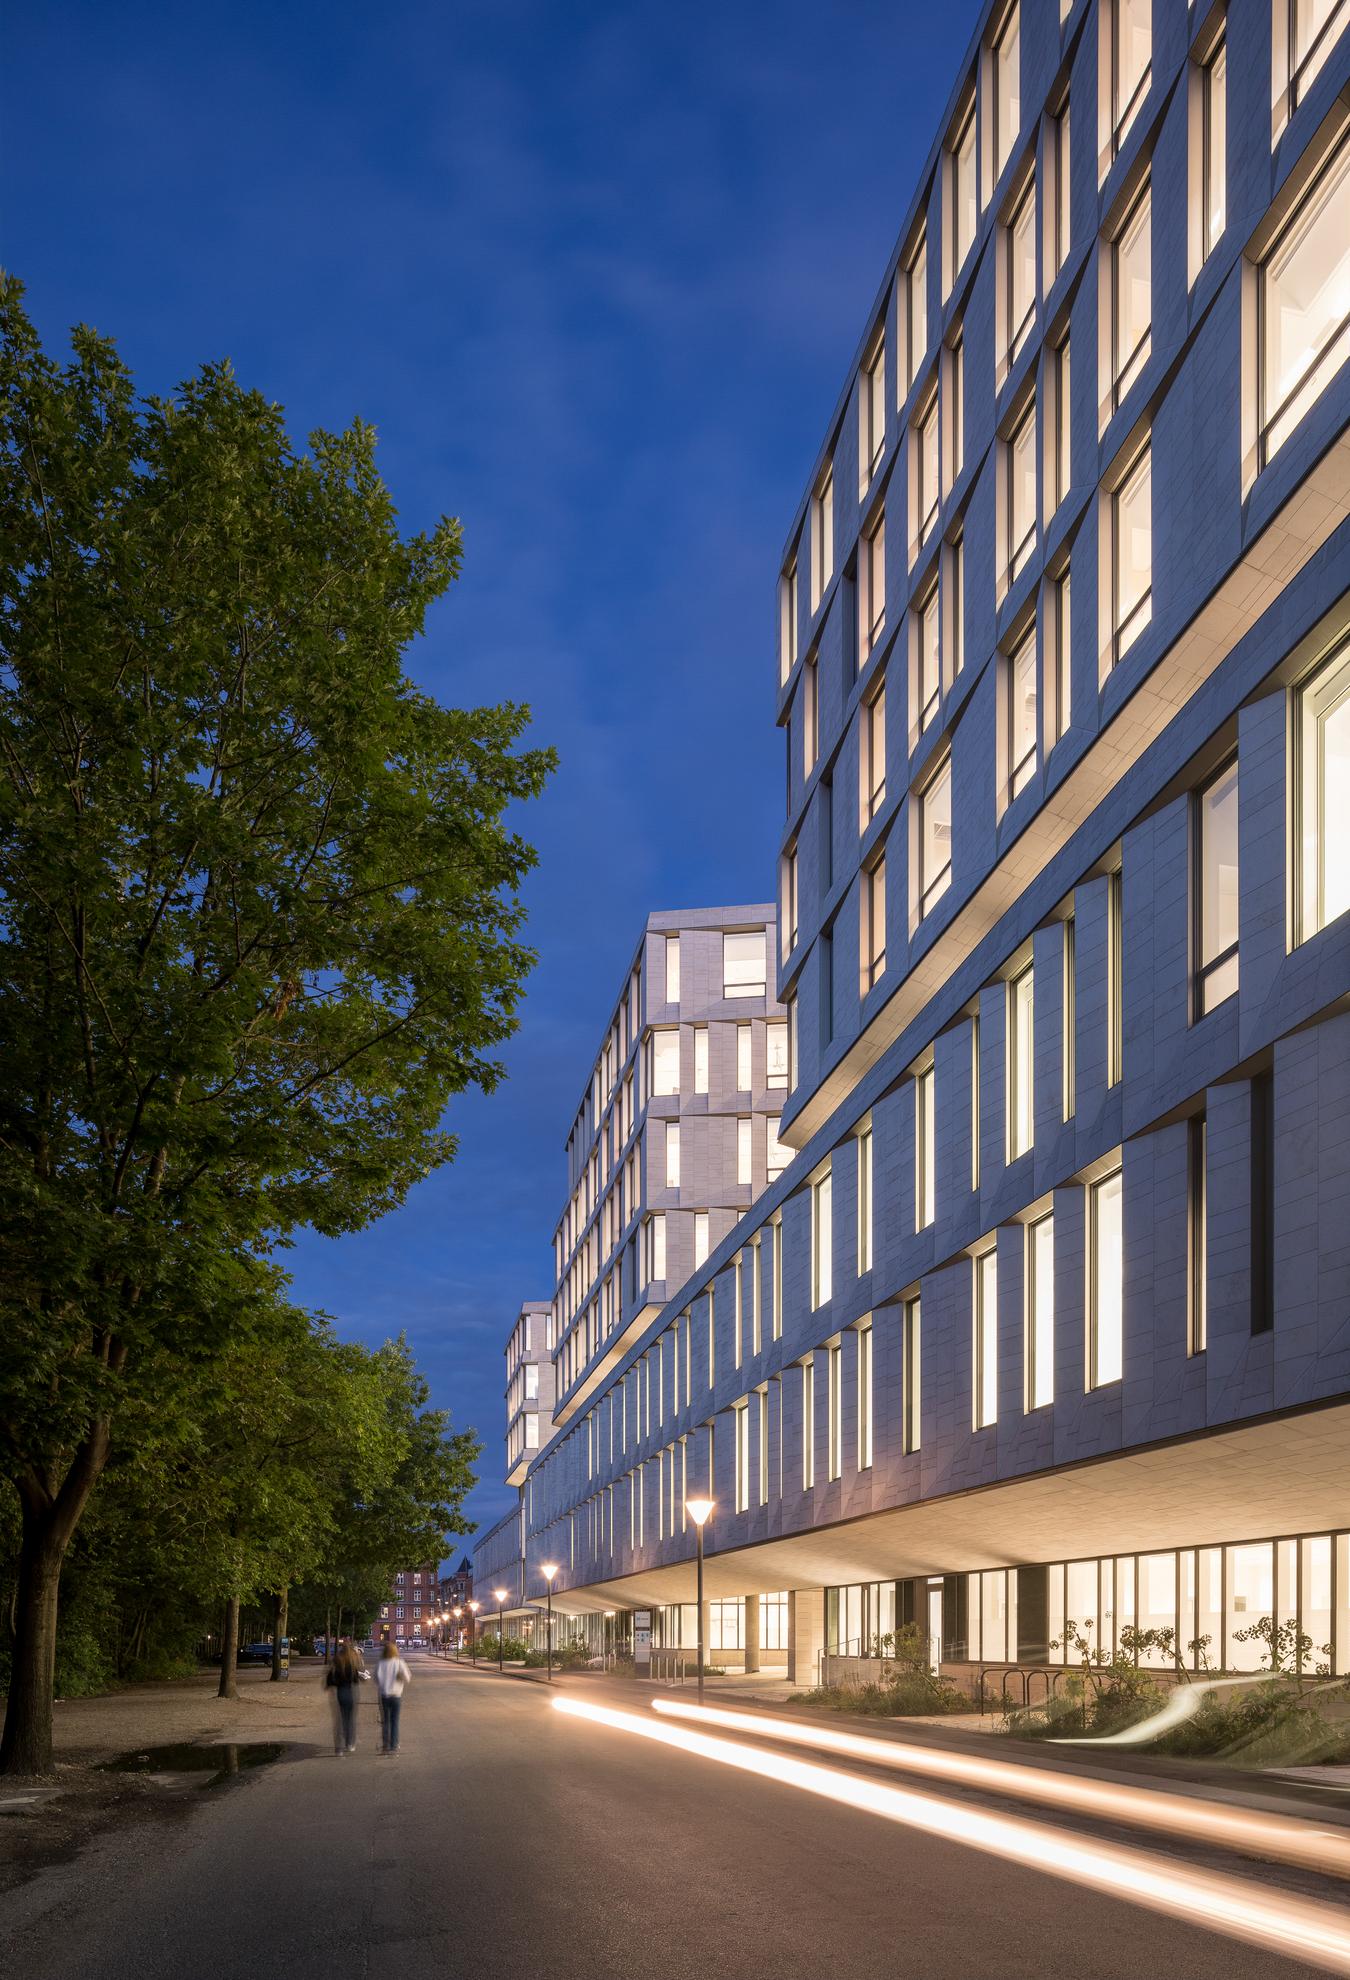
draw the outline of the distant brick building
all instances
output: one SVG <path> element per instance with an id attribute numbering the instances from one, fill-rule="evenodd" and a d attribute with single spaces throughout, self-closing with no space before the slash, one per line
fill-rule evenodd
<path id="1" fill-rule="evenodd" d="M 381 1608 L 375 1631 L 376 1638 L 390 1636 L 401 1645 L 424 1640 L 430 1635 L 431 1619 L 439 1609 L 439 1563 L 398 1572 L 388 1598 Z"/>
<path id="2" fill-rule="evenodd" d="M 465 1606 L 473 1593 L 473 1572 L 471 1562 L 467 1554 L 453 1573 L 442 1577 L 439 1585 L 441 1610 L 445 1612 Z"/>

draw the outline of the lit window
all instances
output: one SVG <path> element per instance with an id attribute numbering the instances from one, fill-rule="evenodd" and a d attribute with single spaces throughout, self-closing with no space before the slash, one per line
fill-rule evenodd
<path id="1" fill-rule="evenodd" d="M 885 365 L 885 337 L 879 337 L 863 368 L 859 383 L 859 428 L 860 492 L 865 492 L 884 455 L 886 428 Z"/>
<path id="2" fill-rule="evenodd" d="M 735 1508 L 738 1513 L 747 1511 L 750 1504 L 750 1473 L 751 1465 L 750 1442 L 750 1414 L 747 1402 L 741 1402 L 735 1406 Z"/>
<path id="3" fill-rule="evenodd" d="M 1009 583 L 1013 582 L 1027 566 L 1035 547 L 1037 530 L 1036 405 L 1033 397 L 1019 415 L 1005 443 L 1007 539 L 1007 573 Z"/>
<path id="4" fill-rule="evenodd" d="M 1052 122 L 1049 137 L 1049 150 L 1052 163 L 1053 185 L 1048 194 L 1049 262 L 1048 283 L 1053 281 L 1067 260 L 1071 243 L 1070 108 L 1067 99 L 1062 109 Z"/>
<path id="5" fill-rule="evenodd" d="M 916 1230 L 924 1229 L 935 1223 L 936 1147 L 935 1110 L 935 1068 L 931 1064 L 917 1074 L 914 1083 L 915 1113 L 915 1152 Z"/>
<path id="6" fill-rule="evenodd" d="M 1281 229 L 1261 266 L 1259 289 L 1261 407 L 1260 424 L 1262 462 L 1268 460 L 1310 408 L 1344 360 L 1350 341 L 1350 138 L 1345 137 Z"/>
<path id="7" fill-rule="evenodd" d="M 1033 619 L 1006 662 L 1007 694 L 1008 783 L 1010 799 L 1017 797 L 1030 782 L 1036 769 L 1038 737 L 1037 727 L 1038 715 L 1036 639 L 1036 625 Z"/>
<path id="8" fill-rule="evenodd" d="M 1005 346 L 1007 363 L 1011 365 L 1024 347 L 1034 322 L 1036 303 L 1036 190 L 1034 176 L 1029 178 L 1010 215 L 1006 228 L 1006 293 Z"/>
<path id="9" fill-rule="evenodd" d="M 1226 37 L 1221 34 L 1200 72 L 1200 136 L 1201 158 L 1200 186 L 1201 260 L 1207 259 L 1223 233 L 1226 223 L 1226 184 L 1227 162 L 1226 125 Z"/>
<path id="10" fill-rule="evenodd" d="M 1020 128 L 1020 13 L 1016 3 L 1009 12 L 993 51 L 994 79 L 994 137 L 995 179 L 1000 175 L 1009 157 Z"/>
<path id="11" fill-rule="evenodd" d="M 902 1376 L 901 1421 L 903 1452 L 908 1455 L 919 1450 L 921 1420 L 920 1301 L 916 1296 L 904 1303 L 902 1322 Z"/>
<path id="12" fill-rule="evenodd" d="M 947 288 L 951 287 L 962 267 L 974 241 L 978 218 L 976 105 L 973 90 L 967 106 L 958 117 L 950 147 L 949 260 Z"/>
<path id="13" fill-rule="evenodd" d="M 974 1259 L 973 1400 L 973 1420 L 976 1430 L 995 1425 L 998 1413 L 997 1302 L 997 1251 L 992 1248 Z"/>
<path id="14" fill-rule="evenodd" d="M 1194 828 L 1196 836 L 1196 1016 L 1201 1017 L 1238 990 L 1239 866 L 1238 823 L 1238 766 L 1233 760 L 1196 795 Z"/>
<path id="15" fill-rule="evenodd" d="M 812 504 L 812 610 L 817 609 L 834 573 L 834 496 L 832 468 L 827 467 L 817 487 Z"/>
<path id="16" fill-rule="evenodd" d="M 918 547 L 926 542 L 936 524 L 940 502 L 940 463 L 938 395 L 935 388 L 930 394 L 913 427 L 915 512 L 917 524 L 914 541 Z"/>
<path id="17" fill-rule="evenodd" d="M 706 1262 L 710 1249 L 710 1227 L 709 1212 L 695 1212 L 693 1235 L 693 1258 L 694 1268 L 698 1269 Z M 664 1271 L 660 1276 L 664 1277 Z"/>
<path id="18" fill-rule="evenodd" d="M 766 939 L 762 929 L 750 932 L 725 934 L 723 938 L 723 994 L 726 999 L 751 996 L 763 997 L 766 990 Z"/>
<path id="19" fill-rule="evenodd" d="M 941 687 L 941 635 L 938 586 L 933 584 L 914 606 L 913 617 L 915 653 L 915 672 L 917 692 L 914 698 L 918 711 L 918 725 L 921 733 L 939 714 Z"/>
<path id="20" fill-rule="evenodd" d="M 786 1022 L 776 1021 L 766 1025 L 766 1086 L 771 1089 L 786 1088 L 788 1081 L 788 1028 Z"/>
<path id="21" fill-rule="evenodd" d="M 1122 1172 L 1117 1170 L 1091 1186 L 1089 1193 L 1089 1388 L 1098 1388 L 1121 1378 L 1123 1365 L 1123 1283 Z"/>
<path id="22" fill-rule="evenodd" d="M 1025 1357 L 1026 1408 L 1032 1410 L 1046 1406 L 1053 1401 L 1054 1381 L 1054 1224 L 1052 1215 L 1045 1215 L 1030 1225 L 1027 1232 L 1027 1283 Z"/>
<path id="23" fill-rule="evenodd" d="M 1029 963 L 1009 984 L 1007 1012 L 1008 1098 L 1008 1158 L 1011 1163 L 1029 1152 L 1034 1143 L 1034 972 Z"/>
<path id="24" fill-rule="evenodd" d="M 838 1479 L 842 1472 L 843 1424 L 843 1388 L 842 1347 L 837 1342 L 828 1349 L 827 1359 L 828 1449 L 828 1476 L 830 1480 Z"/>
<path id="25" fill-rule="evenodd" d="M 802 1475 L 803 1489 L 809 1490 L 813 1488 L 815 1480 L 815 1437 L 814 1414 L 815 1400 L 814 1361 L 809 1357 L 801 1363 L 802 1373 Z"/>
<path id="26" fill-rule="evenodd" d="M 884 628 L 886 604 L 885 515 L 884 509 L 878 513 L 864 533 L 860 543 L 859 623 L 860 645 L 864 657 L 872 652 Z"/>
<path id="27" fill-rule="evenodd" d="M 665 1184 L 667 1188 L 678 1189 L 680 1185 L 681 1166 L 680 1128 L 678 1123 L 668 1121 L 665 1125 Z"/>
<path id="28" fill-rule="evenodd" d="M 916 379 L 928 346 L 926 236 L 922 231 L 904 269 L 904 287 L 906 338 L 906 364 L 902 390 L 906 394 Z"/>
<path id="29" fill-rule="evenodd" d="M 737 1119 L 737 1184 L 750 1184 L 752 1180 L 752 1123 L 749 1118 L 741 1117 Z"/>
<path id="30" fill-rule="evenodd" d="M 873 1156 L 872 1130 L 869 1124 L 857 1136 L 858 1173 L 857 1178 L 857 1206 L 858 1228 L 857 1234 L 858 1274 L 862 1275 L 872 1269 L 873 1257 L 873 1206 L 872 1202 Z"/>
<path id="31" fill-rule="evenodd" d="M 646 1267 L 647 1282 L 664 1281 L 666 1270 L 666 1221 L 664 1215 L 658 1214 L 648 1219 L 644 1228 L 647 1248 Z"/>
<path id="32" fill-rule="evenodd" d="M 795 661 L 797 650 L 797 565 L 795 556 L 779 579 L 780 682 L 786 682 Z"/>
<path id="33" fill-rule="evenodd" d="M 1112 495 L 1112 662 L 1118 662 L 1151 620 L 1152 588 L 1151 451 L 1146 447 Z"/>
<path id="34" fill-rule="evenodd" d="M 1288 34 L 1289 56 L 1289 109 L 1295 108 L 1324 64 L 1350 19 L 1350 4 L 1345 0 L 1290 0 Z"/>
<path id="35" fill-rule="evenodd" d="M 782 869 L 782 951 L 784 959 L 791 955 L 799 940 L 798 864 L 795 844 L 784 853 Z"/>
<path id="36" fill-rule="evenodd" d="M 678 1006 L 680 999 L 680 941 L 678 935 L 666 937 L 665 948 L 666 1003 Z"/>
<path id="37" fill-rule="evenodd" d="M 766 1121 L 766 1178 L 771 1182 L 781 1175 L 791 1158 L 792 1150 L 779 1140 L 777 1132 L 779 1121 L 776 1117 Z"/>
<path id="38" fill-rule="evenodd" d="M 832 1176 L 828 1170 L 812 1187 L 812 1305 L 817 1309 L 832 1298 Z"/>
<path id="39" fill-rule="evenodd" d="M 861 877 L 861 994 L 866 995 L 884 974 L 886 966 L 886 914 L 885 891 L 886 863 L 884 854 L 863 870 Z"/>
<path id="40" fill-rule="evenodd" d="M 693 1089 L 695 1093 L 707 1093 L 709 1084 L 709 1034 L 707 1026 L 695 1028 L 693 1035 L 694 1051 L 694 1078 Z"/>
<path id="41" fill-rule="evenodd" d="M 1112 0 L 1110 46 L 1110 105 L 1111 157 L 1115 157 L 1129 132 L 1147 94 L 1151 82 L 1152 0 Z"/>
<path id="42" fill-rule="evenodd" d="M 886 792 L 886 707 L 885 678 L 861 710 L 859 738 L 860 744 L 860 771 L 861 827 L 864 831 L 884 803 Z"/>
<path id="43" fill-rule="evenodd" d="M 919 908 L 920 918 L 928 914 L 951 884 L 952 865 L 951 772 L 950 759 L 946 759 L 925 788 L 919 799 L 918 864 Z"/>
<path id="44" fill-rule="evenodd" d="M 652 1033 L 651 1090 L 654 1095 L 677 1095 L 680 1088 L 680 1066 L 679 1033 L 677 1029 L 665 1028 Z"/>
<path id="45" fill-rule="evenodd" d="M 1112 389 L 1111 404 L 1113 412 L 1120 404 L 1146 364 L 1151 349 L 1151 187 L 1146 181 L 1130 208 L 1112 244 L 1110 256 L 1111 291 Z"/>
<path id="46" fill-rule="evenodd" d="M 737 1025 L 737 1090 L 741 1092 L 750 1092 L 752 1085 L 752 1027 L 747 1023 Z"/>
<path id="47" fill-rule="evenodd" d="M 858 1405 L 858 1468 L 863 1471 L 872 1465 L 873 1421 L 872 1380 L 873 1372 L 873 1339 L 871 1322 L 859 1327 L 857 1331 Z"/>
<path id="48" fill-rule="evenodd" d="M 1350 645 L 1343 645 L 1299 690 L 1296 731 L 1298 823 L 1296 833 L 1299 938 L 1306 940 L 1350 908 L 1350 745 Z"/>

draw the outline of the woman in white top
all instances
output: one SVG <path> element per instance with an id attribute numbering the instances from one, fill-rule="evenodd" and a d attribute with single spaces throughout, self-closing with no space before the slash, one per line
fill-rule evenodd
<path id="1" fill-rule="evenodd" d="M 411 1681 L 411 1672 L 406 1662 L 402 1659 L 392 1638 L 386 1637 L 375 1674 L 381 1715 L 381 1752 L 396 1754 L 399 1747 L 399 1721 L 403 1690 Z"/>

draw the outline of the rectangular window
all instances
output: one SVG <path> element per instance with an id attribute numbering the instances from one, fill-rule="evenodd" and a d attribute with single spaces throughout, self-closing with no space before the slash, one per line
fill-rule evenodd
<path id="1" fill-rule="evenodd" d="M 1062 976 L 1062 1110 L 1064 1122 L 1070 1120 L 1076 1111 L 1076 982 L 1075 917 L 1071 912 L 1063 923 Z"/>
<path id="2" fill-rule="evenodd" d="M 766 938 L 763 929 L 751 932 L 723 934 L 723 998 L 762 997 L 766 991 Z"/>
<path id="3" fill-rule="evenodd" d="M 1036 404 L 1033 396 L 1018 416 L 1004 445 L 1006 481 L 1005 498 L 1006 506 L 1007 582 L 1012 584 L 1026 567 L 1035 549 L 1037 530 Z"/>
<path id="4" fill-rule="evenodd" d="M 857 1329 L 858 1400 L 858 1470 L 869 1469 L 872 1463 L 873 1425 L 872 1375 L 873 1369 L 873 1336 L 871 1322 Z"/>
<path id="5" fill-rule="evenodd" d="M 817 610 L 834 573 L 834 493 L 832 467 L 827 467 L 816 489 L 812 504 L 812 611 Z"/>
<path id="6" fill-rule="evenodd" d="M 1066 733 L 1071 721 L 1072 674 L 1071 669 L 1071 566 L 1065 565 L 1060 575 L 1050 586 L 1049 648 L 1046 655 L 1050 667 L 1046 690 L 1046 747 L 1050 750 Z"/>
<path id="7" fill-rule="evenodd" d="M 861 873 L 861 990 L 864 997 L 884 975 L 886 965 L 886 863 L 884 853 Z"/>
<path id="8" fill-rule="evenodd" d="M 1112 528 L 1112 662 L 1117 665 L 1151 619 L 1152 586 L 1151 448 L 1146 447 L 1111 496 Z"/>
<path id="9" fill-rule="evenodd" d="M 1005 675 L 1007 691 L 1008 785 L 1010 798 L 1016 798 L 1032 780 L 1036 769 L 1038 744 L 1038 712 L 1036 626 L 1033 618 L 1006 662 Z"/>
<path id="10" fill-rule="evenodd" d="M 666 1220 L 664 1215 L 658 1214 L 649 1218 L 645 1226 L 647 1241 L 647 1283 L 664 1281 L 666 1274 Z"/>
<path id="11" fill-rule="evenodd" d="M 785 1021 L 774 1021 L 765 1026 L 766 1051 L 766 1087 L 770 1089 L 786 1089 L 788 1082 L 788 1027 Z"/>
<path id="12" fill-rule="evenodd" d="M 762 1270 L 761 1239 L 757 1236 L 752 1243 L 750 1255 L 751 1268 L 751 1355 L 759 1355 L 762 1345 Z"/>
<path id="13" fill-rule="evenodd" d="M 796 947 L 799 936 L 799 917 L 797 849 L 795 845 L 788 848 L 784 854 L 782 865 L 782 902 L 781 925 L 782 956 L 785 961 Z"/>
<path id="14" fill-rule="evenodd" d="M 901 1410 L 902 1443 L 904 1455 L 919 1451 L 921 1426 L 920 1299 L 915 1297 L 904 1303 L 902 1311 L 902 1387 Z"/>
<path id="15" fill-rule="evenodd" d="M 961 474 L 964 457 L 964 336 L 959 334 L 949 345 L 942 389 L 945 405 L 945 425 L 942 443 L 945 450 L 944 492 L 950 492 Z"/>
<path id="16" fill-rule="evenodd" d="M 735 1508 L 738 1513 L 748 1511 L 750 1503 L 750 1412 L 746 1401 L 735 1406 Z"/>
<path id="17" fill-rule="evenodd" d="M 818 1308 L 829 1302 L 832 1296 L 832 1176 L 828 1170 L 812 1187 L 812 1305 Z"/>
<path id="18" fill-rule="evenodd" d="M 818 759 L 818 662 L 814 655 L 806 660 L 801 679 L 801 734 L 803 758 L 803 777 L 808 780 Z"/>
<path id="19" fill-rule="evenodd" d="M 1261 266 L 1258 293 L 1261 392 L 1260 437 L 1262 463 L 1266 463 L 1307 412 L 1344 361 L 1350 341 L 1350 137 L 1342 139 L 1275 238 Z"/>
<path id="20" fill-rule="evenodd" d="M 1299 940 L 1306 940 L 1350 908 L 1350 771 L 1350 643 L 1345 643 L 1298 689 L 1295 726 L 1296 896 Z"/>
<path id="21" fill-rule="evenodd" d="M 994 175 L 997 180 L 1008 160 L 1020 129 L 1021 88 L 1020 75 L 1020 15 L 1018 6 L 1014 4 L 1007 16 L 993 50 L 994 88 Z"/>
<path id="22" fill-rule="evenodd" d="M 1221 33 L 1200 73 L 1200 134 L 1201 156 L 1200 190 L 1201 212 L 1201 259 L 1207 259 L 1223 233 L 1226 223 L 1226 183 L 1227 161 L 1226 121 L 1226 36 Z"/>
<path id="23" fill-rule="evenodd" d="M 680 1000 L 680 941 L 678 935 L 665 938 L 665 994 L 667 1004 L 678 1005 Z"/>
<path id="24" fill-rule="evenodd" d="M 1151 82 L 1152 0 L 1112 0 L 1110 47 L 1110 102 L 1111 158 L 1117 155 L 1145 99 Z"/>
<path id="25" fill-rule="evenodd" d="M 906 348 L 905 374 L 901 381 L 901 397 L 905 396 L 916 380 L 928 346 L 926 234 L 921 232 L 904 270 Z"/>
<path id="26" fill-rule="evenodd" d="M 1048 144 L 1054 183 L 1048 193 L 1048 282 L 1052 282 L 1067 261 L 1071 242 L 1070 108 L 1067 99 L 1061 111 L 1052 119 Z"/>
<path id="27" fill-rule="evenodd" d="M 709 1212 L 695 1212 L 693 1223 L 693 1258 L 694 1268 L 698 1269 L 706 1262 L 710 1248 Z"/>
<path id="28" fill-rule="evenodd" d="M 1108 876 L 1107 910 L 1108 1026 L 1108 1085 L 1114 1086 L 1121 1080 L 1123 1071 L 1123 889 L 1121 872 L 1117 871 Z"/>
<path id="29" fill-rule="evenodd" d="M 737 1024 L 736 1054 L 737 1076 L 737 1091 L 749 1093 L 752 1089 L 752 1026 L 747 1023 Z"/>
<path id="30" fill-rule="evenodd" d="M 1008 1161 L 1012 1162 L 1029 1152 L 1034 1145 L 1034 968 L 1030 963 L 1008 984 L 1007 1016 L 1008 1036 Z"/>
<path id="31" fill-rule="evenodd" d="M 1201 1018 L 1238 990 L 1239 878 L 1238 809 L 1238 765 L 1233 759 L 1195 795 L 1193 815 L 1193 841 L 1195 848 L 1195 1015 Z"/>
<path id="32" fill-rule="evenodd" d="M 956 534 L 949 542 L 943 579 L 943 606 L 946 630 L 945 637 L 951 678 L 955 679 L 963 670 L 965 651 L 964 626 L 964 535 Z"/>
<path id="33" fill-rule="evenodd" d="M 1026 1409 L 1032 1410 L 1048 1405 L 1053 1401 L 1054 1367 L 1054 1215 L 1046 1215 L 1031 1224 L 1027 1229 L 1026 1363 Z"/>
<path id="34" fill-rule="evenodd" d="M 742 1117 L 737 1120 L 737 1182 L 741 1185 L 749 1185 L 752 1181 L 752 1122 L 750 1118 Z"/>
<path id="35" fill-rule="evenodd" d="M 914 541 L 916 547 L 926 543 L 938 519 L 940 500 L 940 428 L 938 394 L 934 388 L 920 411 L 912 429 L 914 453 L 914 513 L 917 519 Z"/>
<path id="36" fill-rule="evenodd" d="M 694 1056 L 694 1076 L 693 1089 L 695 1093 L 707 1093 L 709 1088 L 709 1033 L 706 1025 L 694 1029 L 693 1034 Z"/>
<path id="37" fill-rule="evenodd" d="M 998 1414 L 997 1301 L 997 1250 L 992 1247 L 974 1259 L 974 1308 L 973 1415 L 974 1428 L 978 1430 L 996 1424 Z"/>
<path id="38" fill-rule="evenodd" d="M 973 89 L 967 105 L 958 115 L 950 145 L 950 199 L 948 210 L 949 263 L 947 285 L 949 291 L 964 264 L 974 240 L 978 221 L 977 149 L 976 105 Z"/>
<path id="39" fill-rule="evenodd" d="M 1320 71 L 1350 19 L 1350 8 L 1345 0 L 1290 0 L 1288 33 L 1289 43 L 1289 106 L 1291 110 L 1301 101 L 1312 81 Z"/>
<path id="40" fill-rule="evenodd" d="M 666 1188 L 679 1189 L 681 1174 L 681 1159 L 680 1126 L 675 1122 L 667 1122 L 665 1126 L 665 1184 Z"/>
<path id="41" fill-rule="evenodd" d="M 1095 1389 L 1121 1379 L 1123 1364 L 1123 1276 L 1122 1171 L 1116 1170 L 1089 1188 L 1089 1387 Z"/>
<path id="42" fill-rule="evenodd" d="M 796 658 L 798 641 L 797 614 L 797 564 L 795 556 L 780 577 L 779 593 L 780 684 L 787 681 Z"/>
<path id="43" fill-rule="evenodd" d="M 915 652 L 916 691 L 915 701 L 919 714 L 918 726 L 921 733 L 937 718 L 940 708 L 942 678 L 941 655 L 941 634 L 938 586 L 934 583 L 916 603 L 913 613 Z"/>
<path id="44" fill-rule="evenodd" d="M 865 829 L 884 804 L 886 792 L 886 702 L 884 676 L 870 699 L 864 703 L 861 711 L 859 735 L 860 762 L 861 830 Z"/>
<path id="45" fill-rule="evenodd" d="M 863 367 L 859 381 L 859 437 L 860 495 L 865 494 L 885 452 L 886 418 L 885 374 L 885 336 L 879 336 Z"/>
<path id="46" fill-rule="evenodd" d="M 653 1031 L 651 1043 L 651 1092 L 655 1095 L 676 1095 L 680 1089 L 680 1044 L 679 1031 L 673 1027 Z"/>
<path id="47" fill-rule="evenodd" d="M 915 1186 L 916 1230 L 924 1229 L 935 1223 L 936 1163 L 935 1109 L 935 1067 L 931 1063 L 917 1074 L 914 1083 L 915 1115 Z"/>
<path id="48" fill-rule="evenodd" d="M 1011 211 L 1005 229 L 1006 275 L 1004 342 L 1006 365 L 1010 367 L 1023 349 L 1034 325 L 1037 295 L 1036 268 L 1036 182 L 1033 174 L 1028 180 Z"/>
<path id="49" fill-rule="evenodd" d="M 827 1357 L 828 1449 L 828 1478 L 832 1481 L 838 1479 L 842 1472 L 843 1428 L 843 1390 L 842 1345 L 835 1343 L 829 1347 Z"/>
<path id="50" fill-rule="evenodd" d="M 1189 1302 L 1188 1351 L 1192 1354 L 1203 1352 L 1207 1345 L 1207 1221 L 1206 1122 L 1203 1114 L 1188 1123 L 1188 1208 Z"/>
<path id="51" fill-rule="evenodd" d="M 950 886 L 952 874 L 951 765 L 949 757 L 942 764 L 921 794 L 918 803 L 919 821 L 918 846 L 920 918 L 927 915 Z"/>
<path id="52" fill-rule="evenodd" d="M 1066 335 L 1051 354 L 1052 393 L 1050 403 L 1053 410 L 1052 423 L 1045 440 L 1045 461 L 1047 489 L 1046 516 L 1053 516 L 1071 491 L 1071 393 L 1070 340 Z"/>
<path id="53" fill-rule="evenodd" d="M 858 592 L 860 650 L 864 658 L 873 651 L 884 629 L 886 610 L 885 516 L 883 508 L 876 516 L 864 534 L 860 546 L 860 580 Z"/>
<path id="54" fill-rule="evenodd" d="M 815 1480 L 814 1389 L 814 1361 L 809 1357 L 801 1363 L 802 1375 L 802 1469 L 803 1489 L 809 1490 L 813 1488 Z"/>
<path id="55" fill-rule="evenodd" d="M 1110 252 L 1112 412 L 1118 408 L 1146 364 L 1151 349 L 1151 185 L 1145 180 L 1112 243 Z"/>
<path id="56" fill-rule="evenodd" d="M 871 1270 L 873 1261 L 873 1203 L 872 1199 L 873 1147 L 872 1128 L 868 1125 L 860 1131 L 857 1137 L 857 1272 L 861 1275 Z"/>
<path id="57" fill-rule="evenodd" d="M 783 1309 L 784 1288 L 782 1218 L 778 1217 L 772 1221 L 771 1230 L 772 1314 L 771 1321 L 772 1338 L 776 1340 L 782 1337 L 784 1316 Z"/>

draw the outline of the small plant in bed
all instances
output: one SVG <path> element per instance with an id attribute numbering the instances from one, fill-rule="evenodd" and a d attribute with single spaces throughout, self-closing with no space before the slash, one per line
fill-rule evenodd
<path id="1" fill-rule="evenodd" d="M 859 1684 L 821 1686 L 795 1696 L 789 1701 L 865 1715 L 917 1717 L 969 1713 L 975 1709 L 972 1701 L 947 1678 L 933 1672 L 929 1666 L 927 1643 L 915 1624 L 907 1624 L 877 1640 L 880 1668 L 877 1679 Z"/>

